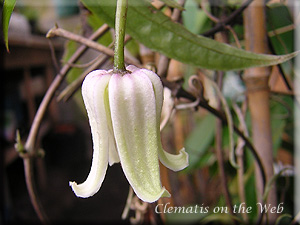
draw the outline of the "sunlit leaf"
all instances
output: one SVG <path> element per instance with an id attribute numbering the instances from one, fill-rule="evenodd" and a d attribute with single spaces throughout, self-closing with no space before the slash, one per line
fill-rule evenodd
<path id="1" fill-rule="evenodd" d="M 194 1 L 186 1 L 185 6 L 185 10 L 186 11 L 182 12 L 183 23 L 184 25 L 189 31 L 193 33 L 198 34 L 205 31 L 205 28 L 210 24 L 207 16 L 203 10 L 199 9 L 196 2 Z"/>
<path id="2" fill-rule="evenodd" d="M 2 20 L 3 33 L 5 45 L 8 52 L 9 51 L 8 42 L 8 31 L 9 23 L 11 16 L 12 13 L 16 3 L 16 0 L 5 0 L 3 5 Z"/>
<path id="3" fill-rule="evenodd" d="M 241 69 L 253 67 L 272 65 L 281 63 L 295 56 L 296 53 L 280 56 L 260 54 L 251 53 L 216 41 L 202 36 L 198 36 L 190 32 L 180 24 L 174 22 L 168 17 L 145 1 L 139 0 L 129 0 L 127 23 L 126 32 L 147 47 L 162 53 L 169 57 L 185 63 L 208 69 L 226 70 Z M 113 27 L 115 18 L 115 1 L 107 0 L 98 1 L 92 0 L 82 0 L 85 6 L 93 13 L 104 20 L 107 24 Z"/>
<path id="4" fill-rule="evenodd" d="M 160 0 L 160 1 L 165 3 L 166 5 L 170 7 L 179 9 L 180 10 L 184 10 L 184 8 L 174 0 Z"/>

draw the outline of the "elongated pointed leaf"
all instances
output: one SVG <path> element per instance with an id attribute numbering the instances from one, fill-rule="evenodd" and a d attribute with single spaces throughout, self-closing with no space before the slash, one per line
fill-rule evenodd
<path id="1" fill-rule="evenodd" d="M 160 52 L 167 56 L 188 64 L 208 69 L 223 70 L 230 70 L 272 65 L 284 62 L 295 56 L 297 53 L 279 56 L 252 53 L 221 43 L 215 41 L 211 39 L 193 34 L 186 29 L 179 23 L 175 23 L 168 17 L 145 1 L 141 0 L 129 0 L 128 15 L 127 19 L 126 32 L 134 38 L 149 48 Z M 85 6 L 93 13 L 102 19 L 108 24 L 113 27 L 114 26 L 115 8 L 116 1 L 106 0 L 97 1 L 93 0 L 82 0 Z"/>
<path id="2" fill-rule="evenodd" d="M 3 4 L 3 11 L 2 20 L 3 32 L 4 40 L 7 51 L 9 51 L 8 42 L 8 31 L 9 23 L 11 16 L 12 13 L 16 3 L 16 0 L 5 0 Z"/>

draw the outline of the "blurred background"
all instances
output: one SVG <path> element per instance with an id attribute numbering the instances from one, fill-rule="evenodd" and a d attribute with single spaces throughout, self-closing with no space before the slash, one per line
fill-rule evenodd
<path id="1" fill-rule="evenodd" d="M 1 201 L 1 219 L 4 224 L 40 224 L 39 220 L 31 204 L 25 183 L 23 161 L 19 156 L 14 147 L 17 129 L 22 139 L 25 142 L 36 111 L 47 89 L 63 64 L 77 46 L 60 38 L 52 38 L 51 42 L 45 37 L 47 32 L 56 25 L 66 30 L 88 36 L 96 29 L 98 24 L 94 24 L 87 19 L 88 12 L 79 2 L 71 0 L 17 0 L 16 7 L 12 15 L 9 28 L 9 54 L 1 44 L 1 52 L 3 68 L 1 74 L 1 93 L 3 97 L 1 104 Z M 126 201 L 129 187 L 119 163 L 109 167 L 103 184 L 99 192 L 93 197 L 86 199 L 77 198 L 69 186 L 69 181 L 83 182 L 90 169 L 92 154 L 92 145 L 90 129 L 79 92 L 67 102 L 57 101 L 57 96 L 69 83 L 80 69 L 74 68 L 66 81 L 61 85 L 49 107 L 46 115 L 42 122 L 36 146 L 44 151 L 45 156 L 34 160 L 34 173 L 40 198 L 46 213 L 53 224 L 129 223 L 128 219 L 122 221 L 121 217 Z M 165 150 L 172 152 L 185 147 L 190 156 L 190 167 L 178 174 L 161 167 L 162 184 L 173 194 L 171 199 L 161 199 L 159 203 L 169 203 L 173 206 L 203 205 L 207 206 L 226 205 L 223 194 L 215 143 L 216 125 L 216 118 L 205 110 L 188 109 L 175 112 L 171 121 L 162 132 L 162 139 Z M 279 67 L 274 66 L 269 83 L 272 93 L 270 103 L 273 138 L 275 169 L 278 173 L 284 166 L 293 168 L 293 131 L 294 127 L 292 91 L 286 86 L 286 82 L 292 83 L 292 64 L 286 63 L 283 68 L 288 80 L 284 81 Z M 185 5 L 186 9 L 182 16 L 182 23 L 192 32 L 199 34 L 213 27 L 213 24 L 201 9 L 197 0 L 193 1 L 188 0 Z M 294 209 L 293 172 L 286 172 L 276 180 L 278 201 L 284 203 L 284 213 L 292 214 Z M 245 86 L 239 73 L 234 72 L 225 72 L 223 84 L 223 94 L 228 100 L 240 94 L 236 101 L 241 106 L 245 100 L 244 96 Z M 268 26 L 269 33 L 280 26 L 290 26 L 293 22 L 289 3 L 268 8 L 268 16 L 274 27 Z M 171 59 L 167 77 L 169 81 L 182 82 L 183 87 L 188 90 L 188 78 L 196 71 L 194 67 L 184 65 L 177 61 Z M 253 158 L 249 152 L 245 152 L 245 199 L 249 205 L 255 205 L 255 184 Z M 270 33 L 271 44 L 273 53 L 282 54 L 293 51 L 293 28 L 282 34 L 281 39 Z M 225 170 L 232 201 L 236 204 L 240 203 L 236 171 L 228 161 L 229 156 L 228 151 L 224 151 Z M 179 215 L 171 214 L 161 218 L 170 222 L 178 221 L 193 222 L 201 220 L 206 215 Z M 217 107 L 217 99 L 212 87 L 202 77 L 205 88 L 205 96 L 213 107 Z M 89 50 L 79 61 L 84 64 L 99 55 L 95 50 Z M 237 23 L 234 28 L 243 45 L 243 33 L 242 18 L 238 16 Z M 233 2 L 225 11 L 220 7 L 214 8 L 216 14 L 223 12 L 230 14 L 236 7 Z M 228 150 L 228 130 L 222 129 L 223 149 Z M 133 42 L 128 48 L 133 56 L 136 50 L 142 50 L 141 46 Z M 248 128 L 251 126 L 248 111 L 245 115 Z M 102 68 L 112 68 L 111 59 Z M 101 41 L 112 40 L 112 32 Z M 248 218 L 251 222 L 256 216 L 256 210 Z M 229 221 L 227 217 L 222 215 L 223 224 Z M 230 35 L 229 40 L 233 43 L 234 38 Z"/>

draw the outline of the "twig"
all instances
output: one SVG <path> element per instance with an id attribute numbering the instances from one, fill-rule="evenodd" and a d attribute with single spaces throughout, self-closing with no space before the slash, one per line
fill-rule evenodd
<path id="1" fill-rule="evenodd" d="M 229 16 L 224 19 L 218 23 L 217 24 L 216 26 L 209 30 L 201 34 L 204 36 L 211 36 L 220 31 L 225 29 L 225 26 L 231 24 L 233 20 L 243 12 L 253 0 L 248 0 L 242 4 L 241 7 L 236 10 Z"/>
<path id="2" fill-rule="evenodd" d="M 230 31 L 236 43 L 236 45 L 238 48 L 242 48 L 241 44 L 236 33 L 232 27 L 232 26 L 227 25 L 226 28 L 227 29 Z"/>
<path id="3" fill-rule="evenodd" d="M 287 32 L 291 30 L 295 29 L 296 26 L 294 24 L 276 29 L 275 29 L 273 24 L 270 20 L 270 24 L 273 29 L 272 31 L 268 32 L 268 45 L 272 53 L 275 54 L 275 50 L 271 42 L 271 39 L 274 35 L 279 42 L 283 48 L 285 53 L 289 53 L 289 52 L 286 45 L 282 39 L 280 35 L 282 33 Z M 283 79 L 285 84 L 288 89 L 288 90 L 293 91 L 293 88 L 289 80 L 286 76 L 281 65 L 279 64 L 278 63 L 277 67 L 279 70 L 280 74 Z M 292 63 L 291 61 L 288 61 L 288 63 L 293 69 Z M 293 73 L 295 74 L 294 70 Z"/>
<path id="4" fill-rule="evenodd" d="M 292 85 L 291 85 L 289 80 L 286 76 L 282 67 L 281 64 L 279 64 L 275 66 L 279 69 L 280 75 L 282 78 L 286 86 L 289 91 L 293 91 L 293 89 Z M 276 54 L 275 50 L 272 44 L 271 45 L 271 41 L 269 37 L 268 38 L 268 44 L 270 51 L 271 49 L 272 54 Z M 277 38 L 279 42 L 283 42 L 282 41 L 277 35 L 276 38 Z M 292 64 L 291 61 L 287 61 L 289 62 L 287 63 L 291 65 L 292 68 Z M 283 44 L 284 49 L 286 49 L 285 45 Z M 288 51 L 284 51 L 287 52 L 288 54 Z M 294 70 L 293 73 L 295 74 Z"/>
<path id="5" fill-rule="evenodd" d="M 23 158 L 24 167 L 25 179 L 27 188 L 30 198 L 32 204 L 36 213 L 37 213 L 38 217 L 42 223 L 43 224 L 49 224 L 49 221 L 45 212 L 43 208 L 37 193 L 35 183 L 33 172 L 33 162 L 31 157 L 27 157 L 29 158 Z"/>
<path id="6" fill-rule="evenodd" d="M 50 49 L 52 61 L 56 70 L 57 73 L 59 71 L 59 67 L 55 52 L 55 49 L 53 43 L 49 38 L 48 41 Z"/>
<path id="7" fill-rule="evenodd" d="M 57 36 L 65 38 L 69 40 L 72 40 L 87 46 L 91 48 L 95 49 L 103 53 L 112 57 L 114 56 L 114 52 L 113 50 L 108 48 L 89 39 L 85 38 L 84 37 L 73 33 L 58 27 L 53 27 L 55 28 L 50 29 L 47 34 L 47 38 L 51 38 Z"/>
<path id="8" fill-rule="evenodd" d="M 75 41 L 84 45 L 91 48 L 101 52 L 111 57 L 114 57 L 114 51 L 111 49 L 107 47 L 93 41 L 89 39 L 85 38 L 81 36 L 65 30 L 61 28 L 55 27 L 54 27 L 47 33 L 47 37 L 51 37 L 58 36 L 71 40 Z M 125 62 L 129 64 L 134 65 L 138 67 L 142 67 L 141 66 L 138 61 L 128 57 L 129 56 L 125 56 Z"/>
<path id="9" fill-rule="evenodd" d="M 65 65 L 60 71 L 60 72 L 55 78 L 48 89 L 39 107 L 35 116 L 28 135 L 24 148 L 28 155 L 32 155 L 35 156 L 37 151 L 35 147 L 36 138 L 41 124 L 42 119 L 44 116 L 47 108 L 57 89 L 66 75 L 70 68 L 70 65 Z M 32 165 L 33 162 L 31 157 L 27 158 L 23 158 L 24 164 L 24 171 L 26 182 L 27 187 L 31 202 L 32 203 L 37 214 L 40 220 L 46 225 L 48 220 L 44 212 L 37 193 L 35 187 L 35 181 L 33 176 Z M 86 46 L 81 46 L 73 55 L 70 59 L 68 63 L 73 63 L 84 53 L 87 48 Z M 108 29 L 108 25 L 104 25 L 95 32 L 90 38 L 91 40 L 99 37 Z"/>
<path id="10" fill-rule="evenodd" d="M 168 71 L 168 67 L 170 60 L 167 56 L 161 54 L 159 60 L 157 67 L 157 74 L 161 77 L 166 77 Z M 171 19 L 175 22 L 176 22 L 180 19 L 181 13 L 182 11 L 180 9 L 174 8 L 172 15 L 171 14 Z M 179 0 L 178 3 L 179 5 L 183 6 L 185 2 L 185 0 Z"/>
<path id="11" fill-rule="evenodd" d="M 245 143 L 239 136 L 238 141 L 238 143 L 236 149 L 237 163 L 239 167 L 238 171 L 237 172 L 238 186 L 240 202 L 244 202 L 246 204 L 245 190 L 244 179 L 244 164 L 243 160 L 244 154 L 244 149 Z M 247 101 L 243 101 L 242 109 L 239 108 L 234 99 L 232 102 L 233 108 L 238 118 L 239 122 L 239 127 L 244 133 L 247 138 L 249 137 L 249 136 L 244 116 L 246 109 L 247 105 Z M 244 221 L 248 222 L 248 217 L 247 213 L 242 213 L 242 218 L 243 216 Z"/>
<path id="12" fill-rule="evenodd" d="M 203 11 L 207 16 L 209 18 L 214 22 L 217 23 L 223 23 L 222 20 L 216 17 L 206 10 L 206 8 L 204 4 L 207 2 L 202 0 L 200 4 Z M 230 31 L 236 43 L 238 48 L 241 48 L 241 46 L 238 38 L 236 33 L 232 27 L 230 25 L 224 24 L 224 28 Z"/>
<path id="13" fill-rule="evenodd" d="M 61 100 L 65 101 L 65 102 L 69 100 L 80 87 L 83 81 L 87 74 L 94 70 L 98 68 L 110 58 L 109 56 L 105 55 L 102 56 L 102 57 L 98 59 L 89 67 L 74 81 L 70 84 L 58 95 L 57 100 L 57 101 L 61 101 Z"/>
<path id="14" fill-rule="evenodd" d="M 223 106 L 228 126 L 229 138 L 229 151 L 230 153 L 229 160 L 231 164 L 234 168 L 238 169 L 238 166 L 235 161 L 234 143 L 233 134 L 233 122 L 229 107 L 226 100 L 221 91 L 216 83 L 207 76 L 206 77 L 214 88 Z"/>
<path id="15" fill-rule="evenodd" d="M 61 100 L 65 101 L 65 102 L 69 100 L 80 87 L 86 75 L 90 72 L 100 67 L 111 57 L 104 54 L 100 57 L 88 68 L 74 81 L 70 84 L 61 92 L 57 98 L 57 101 L 61 101 Z M 130 39 L 131 41 L 131 37 L 126 35 L 125 38 L 124 44 L 126 44 Z M 113 47 L 113 43 L 112 43 L 108 46 L 109 48 Z"/>
<path id="16" fill-rule="evenodd" d="M 175 105 L 175 109 L 177 110 L 181 110 L 191 108 L 195 108 L 198 106 L 201 99 L 201 97 L 203 93 L 203 86 L 200 80 L 197 75 L 193 75 L 189 78 L 188 82 L 190 91 L 196 96 L 196 100 L 194 102 L 177 104 Z"/>
<path id="17" fill-rule="evenodd" d="M 216 17 L 209 12 L 207 10 L 205 6 L 205 4 L 208 2 L 205 0 L 203 1 L 201 1 L 200 4 L 201 8 L 206 15 L 209 19 L 216 23 L 219 23 L 220 21 L 220 19 Z"/>
<path id="18" fill-rule="evenodd" d="M 224 159 L 222 149 L 222 122 L 220 119 L 216 121 L 216 134 L 215 138 L 216 144 L 216 150 L 217 160 L 219 167 L 220 178 L 222 186 L 223 193 L 225 198 L 226 204 L 229 207 L 231 216 L 234 216 L 232 203 L 228 187 L 227 178 L 225 171 L 224 163 Z M 222 82 L 224 73 L 220 71 L 218 71 L 217 82 L 219 83 L 214 83 L 215 85 L 214 84 L 215 89 L 219 90 L 222 86 Z M 224 105 L 224 101 L 223 96 L 219 96 L 221 95 L 221 93 L 217 91 L 218 95 L 218 109 L 221 109 L 222 105 Z"/>
<path id="19" fill-rule="evenodd" d="M 98 54 L 100 55 L 86 63 L 80 63 L 82 64 L 77 63 L 74 63 L 70 64 L 69 63 L 70 67 L 77 68 L 82 68 L 80 69 L 85 68 L 86 68 L 92 65 L 96 62 L 100 60 L 98 59 L 100 59 L 104 56 L 102 54 Z"/>

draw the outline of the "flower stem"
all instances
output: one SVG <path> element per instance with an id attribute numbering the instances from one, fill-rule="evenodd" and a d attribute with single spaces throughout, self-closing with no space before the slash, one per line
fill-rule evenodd
<path id="1" fill-rule="evenodd" d="M 117 0 L 117 4 L 115 22 L 115 40 L 114 61 L 114 72 L 122 72 L 126 71 L 125 65 L 124 62 L 124 46 L 125 28 L 126 24 L 127 10 L 128 0 Z"/>

